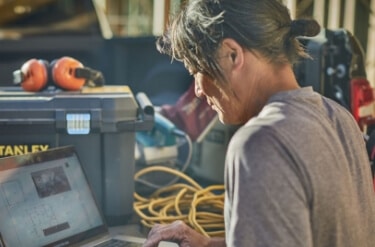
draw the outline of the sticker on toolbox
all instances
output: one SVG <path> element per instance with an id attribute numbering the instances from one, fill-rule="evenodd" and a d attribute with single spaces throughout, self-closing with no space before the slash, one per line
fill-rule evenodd
<path id="1" fill-rule="evenodd" d="M 99 94 L 106 93 L 131 93 L 131 91 L 129 87 L 127 86 L 120 86 L 110 85 L 112 86 L 98 87 L 84 87 L 81 91 L 81 93 L 86 94 L 87 94 L 94 93 L 92 94 L 101 93 Z"/>
<path id="2" fill-rule="evenodd" d="M 66 114 L 67 128 L 67 132 L 72 135 L 77 134 L 89 134 L 90 132 L 90 127 L 91 115 L 89 114 L 82 113 L 79 113 L 75 114 Z"/>
<path id="3" fill-rule="evenodd" d="M 49 147 L 49 145 L 43 144 L 19 144 L 15 145 L 0 145 L 0 157 L 18 155 L 36 152 L 43 151 L 47 150 Z"/>

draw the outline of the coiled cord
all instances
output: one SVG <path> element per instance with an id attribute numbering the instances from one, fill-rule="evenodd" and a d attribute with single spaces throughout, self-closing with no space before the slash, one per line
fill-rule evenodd
<path id="1" fill-rule="evenodd" d="M 208 237 L 224 237 L 224 220 L 223 216 L 224 202 L 224 185 L 212 185 L 204 188 L 191 178 L 182 172 L 165 166 L 151 166 L 138 171 L 133 178 L 137 180 L 142 176 L 148 173 L 155 172 L 164 172 L 172 174 L 184 180 L 186 183 L 177 183 L 167 186 L 158 189 L 147 198 L 142 196 L 135 192 L 134 195 L 135 200 L 134 205 L 134 209 L 136 213 L 141 219 L 141 223 L 145 226 L 150 228 L 155 224 L 168 224 L 180 219 L 197 231 Z"/>

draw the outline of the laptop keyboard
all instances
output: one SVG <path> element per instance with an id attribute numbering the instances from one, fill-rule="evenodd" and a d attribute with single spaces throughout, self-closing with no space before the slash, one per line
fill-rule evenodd
<path id="1" fill-rule="evenodd" d="M 142 244 L 140 243 L 132 243 L 121 240 L 116 239 L 112 239 L 105 242 L 101 243 L 97 245 L 94 246 L 97 247 L 142 247 Z"/>

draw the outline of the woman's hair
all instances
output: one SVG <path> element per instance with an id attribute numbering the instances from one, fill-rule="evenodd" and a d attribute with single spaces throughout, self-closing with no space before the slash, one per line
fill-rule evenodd
<path id="1" fill-rule="evenodd" d="M 231 38 L 237 41 L 241 46 L 250 51 L 255 50 L 260 53 L 273 63 L 286 63 L 295 64 L 299 59 L 309 57 L 296 37 L 301 36 L 316 36 L 320 30 L 320 26 L 315 20 L 309 19 L 291 20 L 288 8 L 277 0 L 194 0 L 185 6 L 172 22 L 166 32 L 157 41 L 157 47 L 160 52 L 169 55 L 174 59 L 184 62 L 186 67 L 195 72 L 200 72 L 215 78 L 222 75 L 216 55 L 222 40 L 226 38 Z"/>

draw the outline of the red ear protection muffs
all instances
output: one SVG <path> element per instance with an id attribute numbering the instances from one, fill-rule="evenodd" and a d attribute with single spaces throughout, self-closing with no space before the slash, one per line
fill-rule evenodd
<path id="1" fill-rule="evenodd" d="M 59 59 L 52 62 L 50 68 L 51 66 L 51 72 L 52 78 L 55 84 L 59 87 L 68 90 L 72 90 L 72 91 L 81 89 L 85 84 L 85 78 L 77 76 L 77 71 L 84 68 L 83 64 L 76 60 L 72 58 L 68 57 L 64 57 Z"/>
<path id="2" fill-rule="evenodd" d="M 16 84 L 21 84 L 24 90 L 34 92 L 39 91 L 43 89 L 47 86 L 48 76 L 48 62 L 43 60 L 31 59 L 22 65 L 21 69 L 13 72 L 14 82 Z"/>
<path id="3" fill-rule="evenodd" d="M 104 85 L 104 79 L 101 72 L 92 69 L 84 66 L 82 63 L 75 59 L 70 57 L 62 57 L 62 58 L 55 60 L 50 64 L 44 60 L 31 59 L 24 63 L 20 69 L 13 72 L 14 84 L 20 84 L 24 90 L 34 92 L 40 91 L 45 89 L 50 85 L 49 80 L 52 77 L 53 82 L 56 87 L 66 90 L 70 90 L 72 91 L 79 90 L 84 86 L 95 87 Z"/>

